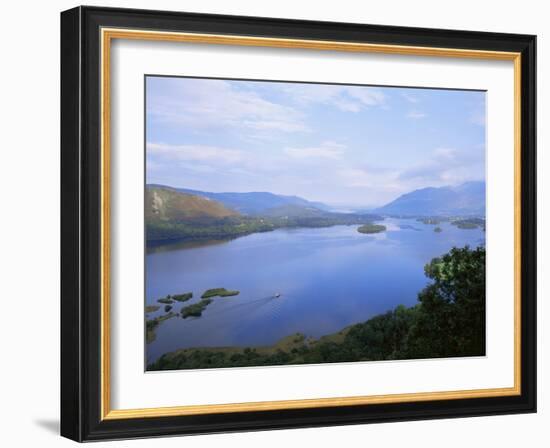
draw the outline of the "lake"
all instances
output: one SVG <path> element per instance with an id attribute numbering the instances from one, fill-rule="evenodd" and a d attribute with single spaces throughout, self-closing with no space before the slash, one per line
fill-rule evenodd
<path id="1" fill-rule="evenodd" d="M 146 304 L 158 304 L 156 300 L 169 294 L 193 292 L 193 299 L 184 303 L 175 302 L 173 311 L 179 312 L 182 307 L 198 302 L 202 293 L 207 289 L 220 287 L 239 290 L 240 295 L 229 297 L 215 297 L 201 317 L 184 319 L 179 316 L 163 321 L 156 330 L 156 339 L 146 346 L 147 362 L 151 363 L 164 353 L 187 347 L 252 346 L 271 345 L 287 335 L 299 332 L 314 338 L 336 332 L 349 325 L 367 320 L 400 304 L 411 306 L 417 302 L 417 294 L 430 281 L 424 274 L 424 264 L 454 247 L 484 245 L 485 235 L 481 229 L 460 229 L 446 222 L 439 224 L 443 231 L 439 233 L 434 232 L 434 226 L 411 219 L 387 219 L 379 223 L 386 225 L 387 232 L 369 235 L 357 232 L 357 225 L 320 228 L 279 229 L 271 232 L 257 233 L 227 241 L 211 241 L 166 244 L 148 248 L 146 258 Z M 149 315 L 148 319 L 165 313 L 162 309 Z"/>

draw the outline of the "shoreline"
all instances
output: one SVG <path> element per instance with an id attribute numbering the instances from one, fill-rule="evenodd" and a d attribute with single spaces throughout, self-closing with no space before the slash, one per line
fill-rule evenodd
<path id="1" fill-rule="evenodd" d="M 152 249 L 166 245 L 181 243 L 206 242 L 211 241 L 220 242 L 220 243 L 229 241 L 254 234 L 269 233 L 277 230 L 288 229 L 312 229 L 327 228 L 339 226 L 356 226 L 360 227 L 362 224 L 351 223 L 349 224 L 335 223 L 335 224 L 311 226 L 298 225 L 296 226 L 281 226 L 263 230 L 251 231 L 246 233 L 230 234 L 220 235 L 222 234 L 213 234 L 209 236 L 201 236 L 197 237 L 189 236 L 161 239 L 145 239 L 147 249 Z M 372 221 L 377 222 L 382 220 Z"/>
<path id="2" fill-rule="evenodd" d="M 182 244 L 202 243 L 206 242 L 221 243 L 232 241 L 232 240 L 254 234 L 266 233 L 284 229 L 309 229 L 328 228 L 338 226 L 356 226 L 359 228 L 366 226 L 373 225 L 377 226 L 388 219 L 407 219 L 419 221 L 426 225 L 432 225 L 432 222 L 423 222 L 426 221 L 437 220 L 441 222 L 448 222 L 463 230 L 467 230 L 483 226 L 483 224 L 478 224 L 473 227 L 459 226 L 460 221 L 470 221 L 471 217 L 467 216 L 445 217 L 401 216 L 382 215 L 381 219 L 371 220 L 365 223 L 336 223 L 324 225 L 283 225 L 265 229 L 239 233 L 212 233 L 211 235 L 197 236 L 187 236 L 159 239 L 145 239 L 145 244 L 146 250 L 153 250 L 156 248 L 168 245 L 181 243 Z M 361 232 L 367 234 L 387 232 L 386 228 L 371 232 Z M 486 217 L 480 218 L 475 218 L 485 221 Z M 385 227 L 382 223 L 381 227 Z"/>
<path id="3" fill-rule="evenodd" d="M 280 350 L 290 350 L 304 346 L 312 347 L 321 343 L 331 342 L 337 344 L 343 341 L 346 335 L 354 326 L 363 324 L 377 317 L 392 311 L 376 315 L 366 321 L 348 325 L 337 331 L 315 338 L 298 332 L 287 335 L 281 338 L 274 343 L 269 345 L 218 346 L 192 347 L 181 348 L 162 354 L 154 361 L 147 364 L 147 370 L 149 370 L 149 366 L 156 363 L 161 357 L 173 357 L 181 355 L 188 355 L 198 351 L 205 352 L 230 354 L 234 354 L 242 352 L 246 350 L 251 350 L 261 354 L 273 354 Z"/>

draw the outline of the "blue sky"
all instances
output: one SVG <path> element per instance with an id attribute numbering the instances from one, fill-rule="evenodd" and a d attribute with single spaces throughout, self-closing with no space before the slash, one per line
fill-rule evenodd
<path id="1" fill-rule="evenodd" d="M 299 196 L 333 205 L 370 207 L 384 204 L 409 191 L 429 186 L 457 185 L 470 180 L 485 180 L 485 92 L 339 85 L 152 77 L 146 77 L 146 138 L 147 182 L 216 192 L 233 191 L 241 192 L 262 191 Z"/>

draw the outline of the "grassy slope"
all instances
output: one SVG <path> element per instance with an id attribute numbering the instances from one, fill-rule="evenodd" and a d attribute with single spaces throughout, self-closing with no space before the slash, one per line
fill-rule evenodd
<path id="1" fill-rule="evenodd" d="M 221 203 L 198 196 L 184 193 L 180 193 L 172 190 L 159 188 L 147 188 L 146 192 L 145 211 L 146 220 L 150 222 L 175 220 L 173 221 L 200 219 L 219 219 L 239 215 L 238 213 L 225 207 Z"/>

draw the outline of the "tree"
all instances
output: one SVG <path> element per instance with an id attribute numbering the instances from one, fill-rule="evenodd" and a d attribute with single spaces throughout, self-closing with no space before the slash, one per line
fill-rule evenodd
<path id="1" fill-rule="evenodd" d="M 409 335 L 408 351 L 411 357 L 438 357 L 483 355 L 485 351 L 485 249 L 482 247 L 472 250 L 467 246 L 463 248 L 455 248 L 440 258 L 433 259 L 425 268 L 425 274 L 434 281 L 419 293 L 420 310 Z"/>

